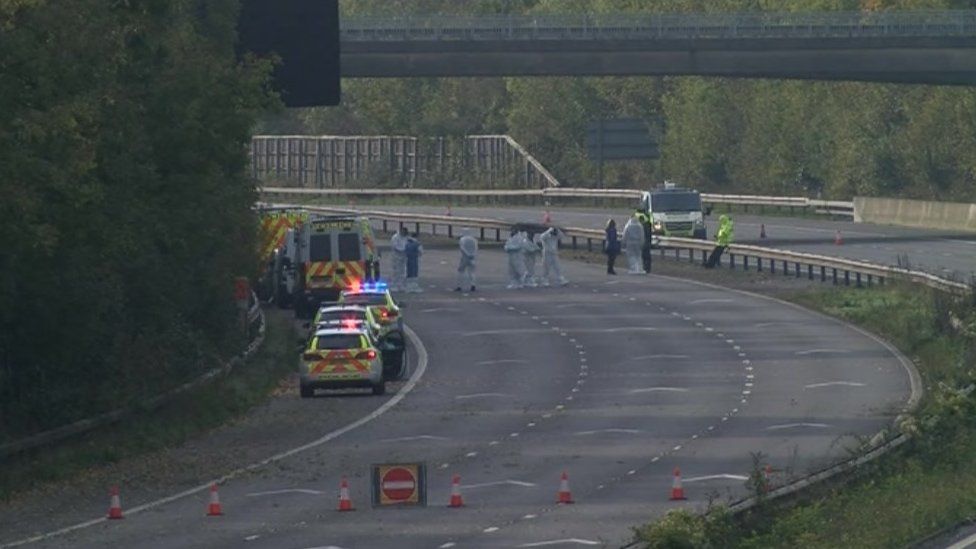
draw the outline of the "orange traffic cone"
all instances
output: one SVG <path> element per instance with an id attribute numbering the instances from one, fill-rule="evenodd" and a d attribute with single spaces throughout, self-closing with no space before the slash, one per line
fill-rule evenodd
<path id="1" fill-rule="evenodd" d="M 208 508 L 207 516 L 219 516 L 223 515 L 222 508 L 219 498 L 217 484 L 213 483 L 210 489 L 210 502 Z"/>
<path id="2" fill-rule="evenodd" d="M 567 472 L 564 471 L 561 476 L 559 491 L 557 497 L 557 504 L 574 504 L 570 490 Z"/>
<path id="3" fill-rule="evenodd" d="M 119 490 L 118 486 L 112 486 L 110 493 L 111 496 L 110 501 L 110 507 L 107 518 L 112 520 L 119 519 L 124 519 L 120 501 Z"/>
<path id="4" fill-rule="evenodd" d="M 451 495 L 449 505 L 452 508 L 459 508 L 464 506 L 460 488 L 460 477 L 458 474 L 454 474 L 452 478 Z"/>
<path id="5" fill-rule="evenodd" d="M 348 484 L 346 478 L 342 477 L 340 485 L 340 491 L 339 502 L 337 510 L 341 512 L 349 511 L 353 511 L 354 509 L 349 493 Z"/>
<path id="6" fill-rule="evenodd" d="M 544 211 L 544 213 L 542 219 L 543 224 L 550 224 L 552 220 L 551 214 L 549 210 L 548 209 Z"/>
<path id="7" fill-rule="evenodd" d="M 764 223 L 762 225 L 761 223 L 760 238 L 763 239 L 767 238 L 767 235 Z"/>
<path id="8" fill-rule="evenodd" d="M 686 498 L 683 490 L 681 473 L 679 468 L 675 466 L 673 473 L 673 479 L 670 500 L 685 500 Z"/>
<path id="9" fill-rule="evenodd" d="M 835 236 L 834 244 L 837 245 L 842 245 L 843 243 L 843 239 L 840 230 L 837 230 Z"/>

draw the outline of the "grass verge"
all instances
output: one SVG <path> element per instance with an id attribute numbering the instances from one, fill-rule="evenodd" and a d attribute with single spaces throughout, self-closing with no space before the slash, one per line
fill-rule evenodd
<path id="1" fill-rule="evenodd" d="M 68 479 L 92 467 L 106 465 L 161 449 L 179 445 L 191 437 L 224 424 L 265 401 L 273 388 L 294 368 L 295 344 L 294 329 L 288 316 L 275 311 L 268 311 L 265 343 L 253 358 L 213 383 L 181 396 L 155 411 L 138 413 L 123 422 L 82 435 L 59 444 L 12 456 L 3 461 L 0 470 L 0 499 L 7 500 L 37 484 Z"/>
<path id="2" fill-rule="evenodd" d="M 909 545 L 976 514 L 976 429 L 976 401 L 959 388 L 973 383 L 976 330 L 976 304 L 970 299 L 956 300 L 913 286 L 896 284 L 888 287 L 865 289 L 813 289 L 784 296 L 799 304 L 837 317 L 883 336 L 916 363 L 928 392 L 907 426 L 916 436 L 900 448 L 856 472 L 854 476 L 817 485 L 790 502 L 770 502 L 745 515 L 733 517 L 720 508 L 701 516 L 683 512 L 674 513 L 655 523 L 637 529 L 637 538 L 645 547 L 737 547 L 741 548 L 792 547 L 899 547 Z"/>

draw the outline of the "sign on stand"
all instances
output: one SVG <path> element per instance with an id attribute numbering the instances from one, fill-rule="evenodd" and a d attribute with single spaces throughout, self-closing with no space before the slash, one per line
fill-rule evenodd
<path id="1" fill-rule="evenodd" d="M 405 464 L 380 464 L 372 466 L 372 502 L 374 507 L 401 506 L 426 506 L 427 501 L 426 478 L 426 466 L 422 463 L 407 463 Z"/>

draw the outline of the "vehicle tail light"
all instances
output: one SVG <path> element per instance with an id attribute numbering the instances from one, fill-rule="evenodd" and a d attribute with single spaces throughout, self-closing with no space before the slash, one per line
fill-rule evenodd
<path id="1" fill-rule="evenodd" d="M 356 357 L 359 359 L 366 359 L 371 360 L 375 359 L 377 355 L 376 351 L 371 349 L 361 353 Z"/>

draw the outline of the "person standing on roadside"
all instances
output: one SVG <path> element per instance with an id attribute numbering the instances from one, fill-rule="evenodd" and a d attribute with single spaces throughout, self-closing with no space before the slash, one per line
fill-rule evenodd
<path id="1" fill-rule="evenodd" d="M 406 270 L 406 257 L 405 253 L 408 236 L 408 232 L 405 227 L 401 227 L 399 231 L 395 232 L 391 239 L 392 259 L 392 271 L 390 279 L 390 290 L 404 290 Z"/>
<path id="2" fill-rule="evenodd" d="M 641 267 L 641 253 L 644 242 L 644 233 L 640 217 L 640 212 L 636 212 L 630 217 L 625 225 L 623 233 L 623 240 L 628 266 L 628 275 L 645 274 Z"/>
<path id="3" fill-rule="evenodd" d="M 712 268 L 716 267 L 723 253 L 727 250 L 731 243 L 733 238 L 733 223 L 730 215 L 724 214 L 720 216 L 718 229 L 716 233 L 716 245 L 708 259 L 704 265 L 705 268 Z"/>
<path id="4" fill-rule="evenodd" d="M 607 223 L 605 231 L 606 231 L 605 241 L 604 245 L 605 247 L 604 251 L 607 256 L 607 274 L 612 275 L 616 275 L 615 268 L 615 261 L 620 252 L 621 245 L 618 236 L 615 220 L 610 218 Z"/>
<path id="5" fill-rule="evenodd" d="M 559 243 L 563 233 L 557 227 L 551 227 L 544 232 L 538 237 L 542 248 L 543 256 L 543 286 L 555 285 L 562 286 L 569 284 L 569 281 L 563 276 L 558 255 Z"/>
<path id="6" fill-rule="evenodd" d="M 507 255 L 508 263 L 509 283 L 506 289 L 517 289 L 521 288 L 525 273 L 523 245 L 520 232 L 513 228 L 510 233 L 510 238 L 504 243 L 504 250 Z"/>
<path id="7" fill-rule="evenodd" d="M 643 235 L 644 237 L 641 249 L 641 257 L 644 274 L 650 274 L 652 266 L 652 256 L 651 252 L 652 240 L 653 235 L 650 214 L 642 212 L 640 216 L 641 225 L 643 229 Z"/>
<path id="8" fill-rule="evenodd" d="M 541 252 L 539 244 L 529 237 L 528 232 L 524 231 L 521 234 L 523 246 L 523 255 L 525 267 L 525 275 L 523 279 L 523 285 L 527 287 L 537 287 L 539 283 L 538 277 L 536 273 L 536 265 L 538 256 Z"/>
<path id="9" fill-rule="evenodd" d="M 406 283 L 405 290 L 408 292 L 417 293 L 422 292 L 418 279 L 419 277 L 419 259 L 423 253 L 423 247 L 419 240 L 419 234 L 415 233 L 407 239 L 405 247 L 406 269 Z"/>
<path id="10" fill-rule="evenodd" d="M 459 248 L 460 256 L 459 261 L 457 286 L 454 291 L 461 292 L 463 287 L 469 286 L 472 293 L 476 290 L 475 283 L 476 260 L 478 251 L 478 241 L 472 234 L 472 229 L 465 227 L 462 231 L 462 235 L 459 239 Z"/>

